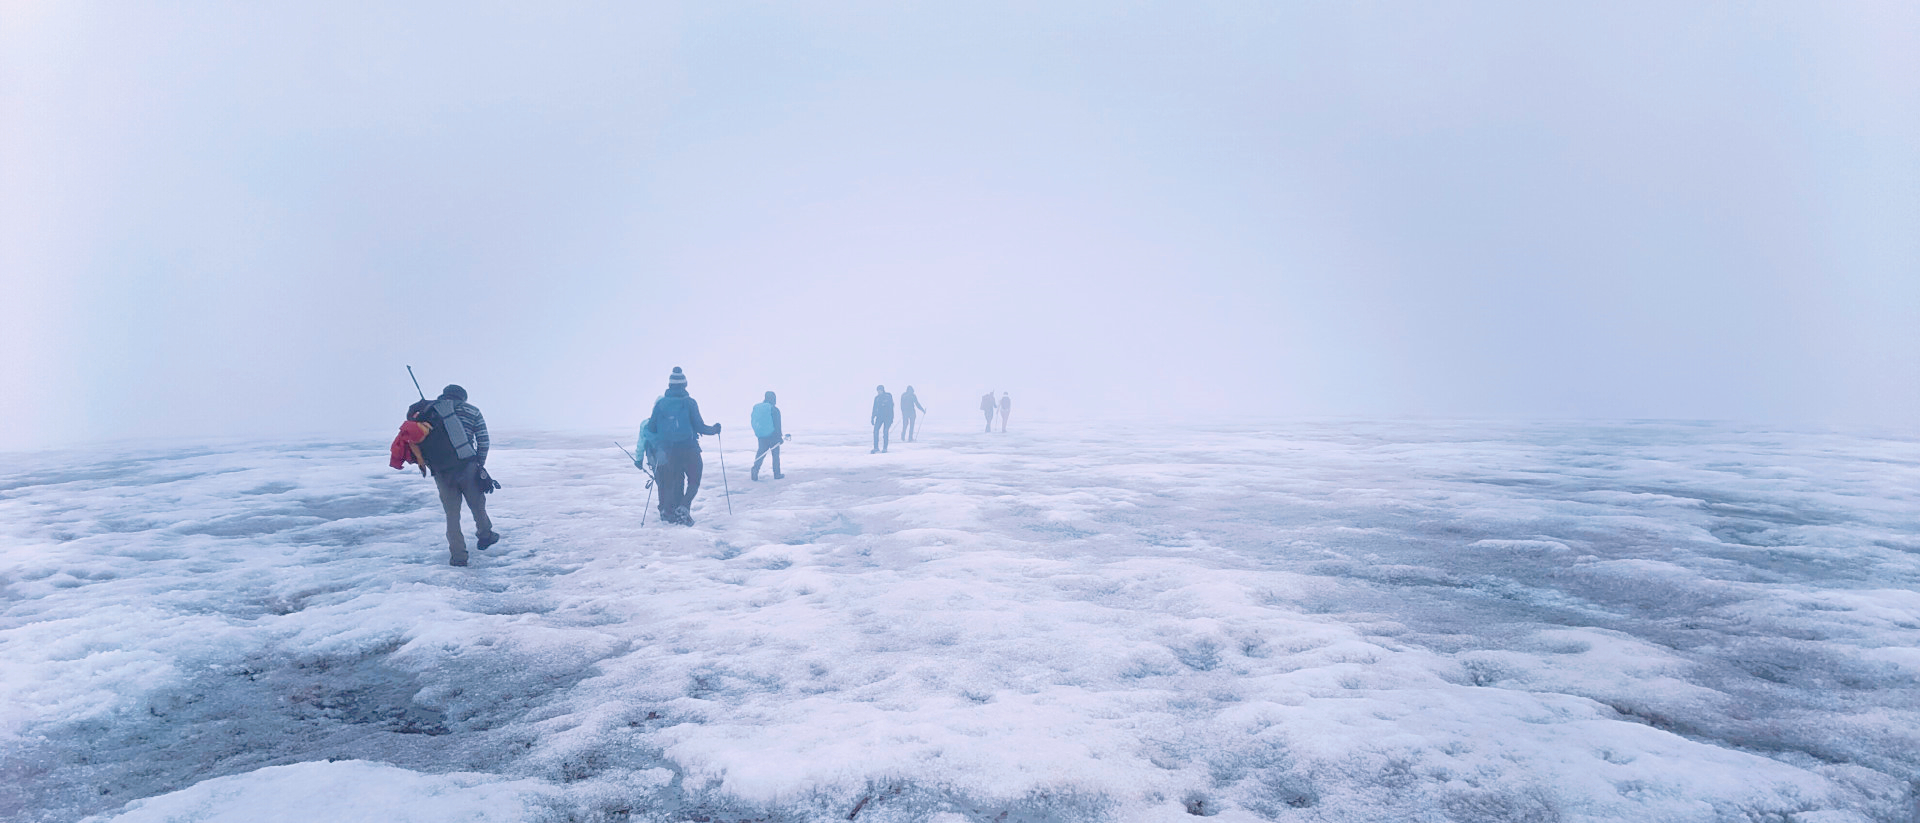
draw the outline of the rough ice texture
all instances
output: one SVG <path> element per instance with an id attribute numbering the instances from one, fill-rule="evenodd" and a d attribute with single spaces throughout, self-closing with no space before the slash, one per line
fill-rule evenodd
<path id="1" fill-rule="evenodd" d="M 1910 440 L 1675 424 L 1565 425 L 1380 423 L 1196 429 L 1178 424 L 1110 429 L 1023 426 L 1011 435 L 925 431 L 923 441 L 868 456 L 864 431 L 795 439 L 785 456 L 786 481 L 746 481 L 747 450 L 733 452 L 734 515 L 726 515 L 714 451 L 693 529 L 642 524 L 644 481 L 605 435 L 502 437 L 494 443 L 492 515 L 507 539 L 464 569 L 449 567 L 431 482 L 386 468 L 384 445 L 307 442 L 0 456 L 0 819 L 31 821 L 364 820 L 371 801 L 387 820 L 1018 821 L 1170 820 L 1379 821 L 1916 821 L 1920 809 L 1920 446 Z"/>

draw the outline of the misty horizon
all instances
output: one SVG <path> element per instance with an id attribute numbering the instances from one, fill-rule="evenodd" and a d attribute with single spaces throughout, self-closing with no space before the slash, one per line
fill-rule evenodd
<path id="1" fill-rule="evenodd" d="M 0 448 L 16 450 L 131 439 L 389 432 L 414 396 L 408 363 L 429 392 L 459 382 L 500 433 L 636 426 L 678 365 L 711 419 L 739 422 L 764 390 L 778 391 L 794 430 L 862 427 L 873 385 L 917 386 L 935 429 L 974 420 L 981 391 L 1011 392 L 1019 422 L 1156 417 L 1192 422 L 1295 418 L 1668 419 L 1911 430 L 1920 412 L 1920 39 L 1920 10 L 1908 5 L 1532 8 L 1493 3 L 1402 9 L 1237 4 L 790 8 L 657 4 L 586 9 L 137 7 L 15 1 L 0 16 L 0 343 Z"/>

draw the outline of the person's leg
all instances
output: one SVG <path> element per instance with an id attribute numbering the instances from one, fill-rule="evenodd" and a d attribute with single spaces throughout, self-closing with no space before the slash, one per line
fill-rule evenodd
<path id="1" fill-rule="evenodd" d="M 872 448 L 870 453 L 877 453 L 879 450 L 880 424 L 874 423 Z"/>
<path id="2" fill-rule="evenodd" d="M 750 470 L 750 480 L 757 481 L 759 478 L 759 472 L 767 454 L 767 438 L 761 437 L 758 440 L 755 459 Z"/>
<path id="3" fill-rule="evenodd" d="M 460 510 L 462 497 L 457 478 L 449 474 L 436 474 L 434 478 L 442 504 L 447 523 L 447 534 L 450 556 L 450 565 L 465 565 L 467 561 L 467 553 L 460 522 Z"/>
<path id="4" fill-rule="evenodd" d="M 659 493 L 659 513 L 664 518 L 671 518 L 676 508 L 680 503 L 681 485 L 684 480 L 684 462 L 678 451 L 670 451 L 663 462 L 656 466 L 656 483 Z"/>
<path id="5" fill-rule="evenodd" d="M 486 510 L 486 495 L 478 480 L 480 467 L 476 464 L 470 467 L 461 491 L 465 501 L 472 514 L 476 526 L 477 548 L 487 548 L 499 539 L 493 530 L 490 518 Z"/>
<path id="6" fill-rule="evenodd" d="M 912 430 L 915 419 L 911 413 L 906 413 L 902 419 L 902 437 L 903 443 L 911 442 L 912 438 Z"/>
<path id="7" fill-rule="evenodd" d="M 883 424 L 882 431 L 881 449 L 883 452 L 887 451 L 890 445 L 890 435 L 893 421 L 889 420 Z"/>
<path id="8" fill-rule="evenodd" d="M 986 421 L 986 426 L 985 430 L 987 433 L 991 433 L 994 416 L 994 412 L 990 410 L 984 410 L 984 413 Z"/>
<path id="9" fill-rule="evenodd" d="M 679 509 L 686 511 L 688 515 L 683 515 L 683 519 L 690 525 L 690 508 L 696 497 L 701 483 L 703 472 L 703 458 L 700 452 L 689 449 L 686 461 L 685 475 L 686 481 L 685 491 L 680 500 Z"/>
<path id="10" fill-rule="evenodd" d="M 758 437 L 757 453 L 753 475 L 757 480 L 760 467 L 766 459 L 771 458 L 773 471 L 776 476 L 780 474 L 778 447 L 781 441 L 777 436 Z"/>

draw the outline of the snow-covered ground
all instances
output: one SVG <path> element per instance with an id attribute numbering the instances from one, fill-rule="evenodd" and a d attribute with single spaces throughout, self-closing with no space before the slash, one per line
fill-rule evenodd
<path id="1" fill-rule="evenodd" d="M 869 456 L 864 432 L 796 438 L 781 482 L 747 482 L 745 436 L 729 437 L 734 514 L 726 514 L 713 447 L 695 529 L 642 525 L 644 481 L 604 435 L 496 435 L 492 512 L 506 539 L 467 568 L 449 568 L 432 483 L 385 467 L 385 433 L 356 444 L 314 442 L 0 455 L 0 819 L 36 821 L 488 820 L 903 821 L 1273 820 L 1286 821 L 1920 821 L 1920 444 L 1911 440 L 1674 424 L 1567 425 L 1368 423 L 1205 428 L 1020 426 L 1010 435 L 929 429 L 921 441 Z"/>

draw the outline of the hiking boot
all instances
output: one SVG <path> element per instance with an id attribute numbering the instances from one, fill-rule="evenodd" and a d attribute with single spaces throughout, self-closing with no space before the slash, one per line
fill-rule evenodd
<path id="1" fill-rule="evenodd" d="M 469 565 L 467 554 L 451 555 L 449 562 L 449 566 L 464 567 Z"/>
<path id="2" fill-rule="evenodd" d="M 676 511 L 675 522 L 687 526 L 693 526 L 694 522 L 687 507 L 681 506 Z"/>
<path id="3" fill-rule="evenodd" d="M 476 546 L 477 550 L 485 550 L 497 543 L 501 539 L 501 535 L 497 532 L 479 537 Z"/>
<path id="4" fill-rule="evenodd" d="M 778 480 L 784 479 L 784 474 L 776 473 L 773 475 L 773 479 Z"/>

